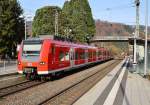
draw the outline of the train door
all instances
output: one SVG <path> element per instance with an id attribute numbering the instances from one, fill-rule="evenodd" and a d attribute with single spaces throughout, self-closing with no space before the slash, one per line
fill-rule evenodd
<path id="1" fill-rule="evenodd" d="M 85 49 L 85 62 L 88 63 L 88 49 Z"/>
<path id="2" fill-rule="evenodd" d="M 58 69 L 59 67 L 59 60 L 60 50 L 60 46 L 56 44 L 52 47 L 52 52 L 53 52 L 52 56 L 51 60 L 52 58 L 52 64 L 53 66 L 52 65 L 53 69 Z"/>
<path id="3" fill-rule="evenodd" d="M 51 69 L 54 69 L 55 67 L 54 63 L 55 65 L 55 55 L 56 57 L 55 53 L 56 51 L 55 44 L 52 44 L 50 48 L 51 53 L 50 51 L 49 56 L 49 61 L 48 59 L 49 64 L 49 68 Z"/>
<path id="4" fill-rule="evenodd" d="M 75 49 L 74 48 L 70 48 L 70 63 L 71 67 L 73 67 L 75 63 L 75 56 L 74 58 L 75 53 L 74 55 Z"/>
<path id="5" fill-rule="evenodd" d="M 98 61 L 98 58 L 99 54 L 98 56 L 99 51 L 100 50 L 96 49 L 96 61 Z"/>

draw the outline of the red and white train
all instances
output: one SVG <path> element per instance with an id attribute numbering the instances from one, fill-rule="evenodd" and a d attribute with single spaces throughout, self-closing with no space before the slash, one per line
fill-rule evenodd
<path id="1" fill-rule="evenodd" d="M 80 67 L 94 63 L 108 60 L 112 58 L 111 54 L 107 49 L 103 48 L 99 48 L 86 45 L 76 44 L 70 42 L 60 41 L 49 39 L 40 39 L 34 38 L 36 39 L 31 39 L 25 40 L 23 41 L 19 50 L 18 57 L 18 73 L 25 74 L 28 79 L 38 75 L 38 76 L 43 77 L 51 76 L 66 70 L 71 70 L 71 69 Z"/>

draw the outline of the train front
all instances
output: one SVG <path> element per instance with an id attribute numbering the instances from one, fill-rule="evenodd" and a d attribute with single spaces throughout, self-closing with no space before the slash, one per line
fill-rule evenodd
<path id="1" fill-rule="evenodd" d="M 47 66 L 46 68 L 46 61 L 45 61 L 42 59 L 41 58 L 42 48 L 44 47 L 43 45 L 44 41 L 42 40 L 27 40 L 23 41 L 18 54 L 18 73 L 23 74 L 25 74 L 27 78 L 28 79 L 32 79 L 36 77 L 39 71 L 38 70 L 42 65 L 41 71 L 42 69 L 42 68 L 46 70 Z"/>

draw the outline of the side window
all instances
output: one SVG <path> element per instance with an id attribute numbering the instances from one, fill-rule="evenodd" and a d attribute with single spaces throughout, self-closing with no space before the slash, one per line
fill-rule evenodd
<path id="1" fill-rule="evenodd" d="M 71 60 L 70 59 L 69 56 L 69 52 L 66 52 L 65 59 L 67 61 Z"/>
<path id="2" fill-rule="evenodd" d="M 104 55 L 106 55 L 106 51 L 104 51 Z"/>
<path id="3" fill-rule="evenodd" d="M 81 56 L 80 54 L 81 59 L 85 59 L 85 52 L 81 52 Z"/>
<path id="4" fill-rule="evenodd" d="M 90 50 L 88 53 L 88 57 L 91 58 L 92 58 L 92 52 Z"/>
<path id="5" fill-rule="evenodd" d="M 99 51 L 98 54 L 99 57 L 101 55 L 101 51 Z"/>
<path id="6" fill-rule="evenodd" d="M 91 50 L 90 54 L 90 58 L 92 58 L 92 56 L 93 52 Z"/>
<path id="7" fill-rule="evenodd" d="M 59 61 L 64 61 L 65 59 L 65 55 L 63 51 L 60 51 L 59 57 Z"/>
<path id="8" fill-rule="evenodd" d="M 88 58 L 90 58 L 90 50 L 88 53 Z"/>
<path id="9" fill-rule="evenodd" d="M 77 51 L 75 53 L 75 60 L 78 60 L 78 55 L 79 55 Z"/>
<path id="10" fill-rule="evenodd" d="M 85 57 L 86 55 L 86 59 L 88 59 L 88 52 L 86 52 Z"/>
<path id="11" fill-rule="evenodd" d="M 96 56 L 96 51 L 93 51 L 93 58 L 97 57 Z"/>

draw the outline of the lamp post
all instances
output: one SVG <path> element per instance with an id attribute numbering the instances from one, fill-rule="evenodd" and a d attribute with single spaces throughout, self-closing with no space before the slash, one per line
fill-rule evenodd
<path id="1" fill-rule="evenodd" d="M 139 12 L 140 0 L 135 0 L 136 10 L 136 28 L 134 38 L 134 57 L 133 64 L 137 64 L 137 57 L 136 59 L 137 53 L 137 44 L 136 41 L 138 36 L 139 38 Z"/>
<path id="2" fill-rule="evenodd" d="M 146 77 L 147 73 L 147 42 L 148 28 L 148 0 L 146 0 L 146 9 L 145 22 L 145 53 L 144 66 L 144 77 Z"/>
<path id="3" fill-rule="evenodd" d="M 25 34 L 24 32 L 25 36 L 25 41 L 27 36 L 26 33 L 27 29 L 26 31 L 27 27 L 26 29 L 27 24 L 27 21 L 25 16 L 25 27 L 24 25 L 25 29 Z"/>
<path id="4" fill-rule="evenodd" d="M 24 35 L 25 33 L 24 40 L 28 39 L 27 38 L 27 22 L 28 18 L 30 20 L 32 20 L 32 16 L 28 15 L 29 16 L 21 15 L 20 18 L 24 18 L 25 23 L 24 26 Z"/>
<path id="5" fill-rule="evenodd" d="M 133 64 L 136 64 L 137 63 L 136 54 L 137 50 L 136 39 L 136 35 L 134 33 L 134 55 Z"/>

